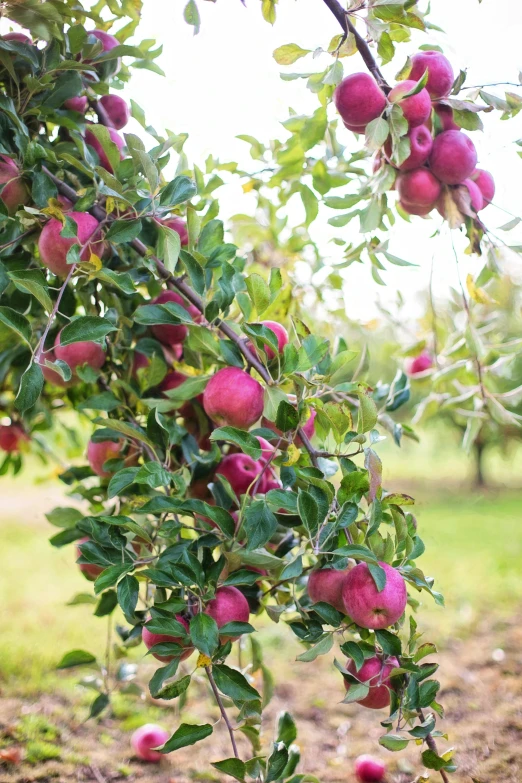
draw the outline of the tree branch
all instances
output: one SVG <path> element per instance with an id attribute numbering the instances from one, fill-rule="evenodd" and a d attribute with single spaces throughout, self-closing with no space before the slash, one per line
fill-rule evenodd
<path id="1" fill-rule="evenodd" d="M 237 759 L 241 758 L 239 756 L 232 726 L 227 715 L 220 695 L 214 680 L 210 667 L 206 665 L 205 670 L 215 697 L 217 703 L 219 707 L 221 715 L 227 727 L 229 733 L 234 755 Z"/>
<path id="2" fill-rule="evenodd" d="M 430 732 L 425 739 L 429 749 L 433 751 L 438 757 L 439 755 L 436 743 Z M 449 783 L 449 779 L 447 774 L 443 769 L 439 770 L 441 776 L 444 783 Z M 421 708 L 417 708 L 417 713 L 423 724 L 425 720 L 423 711 Z"/>
<path id="3" fill-rule="evenodd" d="M 335 17 L 343 30 L 345 37 L 351 34 L 354 38 L 358 50 L 366 66 L 383 90 L 387 93 L 391 89 L 380 70 L 367 42 L 355 28 L 350 19 L 349 12 L 344 9 L 338 0 L 322 0 Z"/>

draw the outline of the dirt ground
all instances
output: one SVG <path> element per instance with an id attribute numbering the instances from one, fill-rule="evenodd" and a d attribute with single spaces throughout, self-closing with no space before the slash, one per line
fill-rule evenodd
<path id="1" fill-rule="evenodd" d="M 209 762 L 231 756 L 226 729 L 219 723 L 210 739 L 172 754 L 159 765 L 145 765 L 132 757 L 129 742 L 131 729 L 150 719 L 150 710 L 156 710 L 155 704 L 145 704 L 133 716 L 120 708 L 119 714 L 85 723 L 85 700 L 79 705 L 74 690 L 28 699 L 0 697 L 0 757 L 12 748 L 20 748 L 23 760 L 19 764 L 0 763 L 0 783 L 43 781 L 107 783 L 122 780 L 162 783 L 185 783 L 196 780 L 216 781 L 221 779 Z M 445 706 L 447 716 L 441 727 L 449 734 L 449 743 L 440 744 L 439 749 L 455 746 L 459 771 L 451 778 L 457 783 L 520 783 L 522 779 L 522 630 L 519 617 L 507 622 L 495 622 L 486 617 L 467 641 L 455 640 L 440 654 L 442 690 L 439 699 Z M 423 771 L 419 761 L 421 748 L 411 745 L 407 750 L 393 754 L 377 746 L 381 730 L 378 713 L 352 705 L 341 705 L 342 687 L 329 657 L 325 656 L 312 664 L 293 663 L 293 676 L 284 677 L 285 672 L 275 672 L 277 683 L 264 728 L 264 743 L 268 748 L 278 711 L 289 709 L 297 721 L 302 758 L 301 771 L 316 775 L 322 781 L 353 781 L 353 759 L 363 752 L 382 757 L 388 763 L 388 783 L 408 783 Z M 183 711 L 183 719 L 200 723 L 217 721 L 217 712 L 206 696 L 202 680 L 191 692 L 191 697 Z M 163 716 L 168 726 L 174 726 L 177 718 L 170 702 Z M 248 743 L 238 734 L 239 749 L 245 759 L 251 755 Z M 39 753 L 48 760 L 34 762 Z M 440 780 L 438 773 L 432 773 L 431 780 Z"/>

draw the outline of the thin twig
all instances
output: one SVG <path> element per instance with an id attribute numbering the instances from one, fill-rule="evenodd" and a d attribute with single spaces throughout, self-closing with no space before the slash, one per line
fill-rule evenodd
<path id="1" fill-rule="evenodd" d="M 222 717 L 227 727 L 229 734 L 235 758 L 239 759 L 239 756 L 232 726 L 229 720 L 220 695 L 213 677 L 210 666 L 206 666 L 205 669 L 212 689 Z"/>
<path id="2" fill-rule="evenodd" d="M 21 234 L 17 236 L 13 239 L 1 245 L 0 246 L 0 251 L 1 251 L 10 246 L 23 239 L 31 234 L 35 231 L 34 226 Z"/>
<path id="3" fill-rule="evenodd" d="M 426 736 L 425 740 L 428 747 L 431 751 L 432 750 L 438 757 L 439 755 L 436 743 L 431 733 Z M 449 783 L 449 779 L 446 772 L 441 769 L 439 771 L 444 783 Z M 420 720 L 424 723 L 425 719 L 423 711 L 420 707 L 416 710 Z"/>

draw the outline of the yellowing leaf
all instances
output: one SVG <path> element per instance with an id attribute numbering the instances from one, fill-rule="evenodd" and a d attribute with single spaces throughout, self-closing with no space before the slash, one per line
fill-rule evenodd
<path id="1" fill-rule="evenodd" d="M 211 658 L 210 658 L 202 653 L 200 653 L 198 657 L 197 663 L 197 667 L 199 668 L 203 668 L 209 666 L 211 663 Z"/>
<path id="2" fill-rule="evenodd" d="M 65 219 L 63 211 L 61 206 L 57 200 L 51 197 L 48 202 L 48 206 L 41 210 L 43 213 L 59 220 L 63 223 Z"/>
<path id="3" fill-rule="evenodd" d="M 103 265 L 101 259 L 95 254 L 91 252 L 88 263 L 95 268 L 93 270 L 97 272 L 101 270 Z"/>
<path id="4" fill-rule="evenodd" d="M 286 460 L 281 465 L 287 466 L 291 466 L 295 464 L 299 459 L 301 454 L 301 450 L 297 448 L 294 444 L 290 444 L 287 451 L 287 456 Z"/>
<path id="5" fill-rule="evenodd" d="M 254 188 L 256 184 L 256 180 L 252 179 L 251 180 L 243 184 L 242 187 L 243 192 L 246 193 L 251 192 Z"/>
<path id="6" fill-rule="evenodd" d="M 292 64 L 309 53 L 312 50 L 304 49 L 297 45 L 292 43 L 278 47 L 273 53 L 273 57 L 279 65 L 288 65 Z"/>
<path id="7" fill-rule="evenodd" d="M 493 302 L 491 298 L 483 288 L 477 287 L 475 283 L 471 274 L 468 274 L 466 280 L 466 286 L 470 297 L 476 302 L 480 304 L 489 304 Z"/>

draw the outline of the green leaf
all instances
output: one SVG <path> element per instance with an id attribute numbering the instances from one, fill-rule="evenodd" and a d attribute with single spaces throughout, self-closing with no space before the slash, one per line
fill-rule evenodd
<path id="1" fill-rule="evenodd" d="M 211 735 L 213 731 L 213 727 L 209 724 L 198 725 L 186 724 L 181 724 L 176 731 L 160 750 L 161 753 L 169 753 L 179 749 L 193 744 Z"/>
<path id="2" fill-rule="evenodd" d="M 247 537 L 247 550 L 253 550 L 260 548 L 271 539 L 277 528 L 277 519 L 268 506 L 265 497 L 261 500 L 254 501 L 246 508 L 245 519 L 243 525 L 245 533 Z"/>
<path id="3" fill-rule="evenodd" d="M 190 637 L 195 647 L 201 652 L 211 658 L 219 645 L 219 631 L 215 620 L 204 612 L 200 612 L 193 617 L 190 622 Z"/>
<path id="4" fill-rule="evenodd" d="M 2 306 L 0 308 L 0 322 L 1 322 L 21 337 L 26 343 L 30 344 L 31 338 L 31 326 L 28 320 L 22 315 L 11 308 Z"/>
<path id="5" fill-rule="evenodd" d="M 109 333 L 117 330 L 113 323 L 106 318 L 95 316 L 80 316 L 74 320 L 63 329 L 60 334 L 60 345 L 67 345 L 77 342 L 88 341 L 100 342 Z"/>
<path id="6" fill-rule="evenodd" d="M 359 400 L 359 405 L 357 425 L 357 433 L 364 433 L 368 432 L 374 428 L 377 422 L 378 414 L 377 407 L 375 401 L 362 390 L 358 392 Z"/>
<path id="7" fill-rule="evenodd" d="M 116 244 L 128 243 L 139 236 L 142 230 L 142 224 L 141 220 L 138 219 L 134 220 L 115 220 L 110 226 L 105 238 Z"/>
<path id="8" fill-rule="evenodd" d="M 210 436 L 210 441 L 218 441 L 220 440 L 232 443 L 240 448 L 246 454 L 255 460 L 259 460 L 262 454 L 262 451 L 257 438 L 249 432 L 244 431 L 228 426 L 214 429 Z"/>
<path id="9" fill-rule="evenodd" d="M 280 65 L 288 65 L 292 64 L 301 58 L 307 55 L 311 50 L 301 48 L 298 44 L 287 44 L 281 46 L 274 50 L 273 55 L 276 62 Z"/>
<path id="10" fill-rule="evenodd" d="M 391 751 L 398 751 L 403 749 L 407 747 L 409 740 L 405 739 L 398 735 L 391 734 L 387 734 L 379 738 L 379 744 L 387 749 Z"/>
<path id="11" fill-rule="evenodd" d="M 148 462 L 139 468 L 138 472 L 135 476 L 134 483 L 145 484 L 153 488 L 160 486 L 169 486 L 172 478 L 172 476 L 167 469 L 157 462 Z"/>
<path id="12" fill-rule="evenodd" d="M 118 602 L 126 618 L 131 622 L 136 608 L 139 596 L 139 583 L 135 576 L 127 575 L 118 583 L 117 594 Z"/>
<path id="13" fill-rule="evenodd" d="M 382 648 L 385 654 L 397 657 L 401 655 L 402 649 L 400 637 L 385 629 L 383 630 L 376 630 L 375 633 L 376 639 L 378 643 Z"/>
<path id="14" fill-rule="evenodd" d="M 222 637 L 228 636 L 235 637 L 255 632 L 255 628 L 251 624 L 247 622 L 232 621 L 227 623 L 219 628 L 219 632 Z"/>
<path id="15" fill-rule="evenodd" d="M 79 649 L 68 652 L 64 655 L 57 667 L 57 669 L 64 669 L 84 665 L 88 665 L 96 662 L 96 657 L 90 653 L 83 650 Z"/>
<path id="16" fill-rule="evenodd" d="M 261 276 L 255 273 L 245 278 L 245 282 L 252 302 L 259 316 L 262 315 L 264 311 L 268 308 L 271 298 L 271 294 L 269 286 Z"/>
<path id="17" fill-rule="evenodd" d="M 187 23 L 188 24 L 194 27 L 194 35 L 198 34 L 200 29 L 200 24 L 201 22 L 199 12 L 195 0 L 189 0 L 184 10 L 184 18 Z"/>
<path id="18" fill-rule="evenodd" d="M 319 656 L 328 653 L 331 649 L 333 645 L 333 635 L 330 633 L 323 637 L 320 641 L 309 649 L 297 656 L 296 660 L 303 662 L 310 662 L 315 660 Z"/>
<path id="19" fill-rule="evenodd" d="M 125 489 L 134 483 L 136 476 L 140 469 L 137 467 L 132 467 L 128 468 L 125 468 L 117 472 L 111 479 L 108 488 L 108 497 L 109 499 L 118 495 L 122 494 Z"/>
<path id="20" fill-rule="evenodd" d="M 382 147 L 388 138 L 390 130 L 388 123 L 384 118 L 378 117 L 370 122 L 366 127 L 365 136 L 365 143 L 369 150 L 374 151 Z"/>
<path id="21" fill-rule="evenodd" d="M 163 260 L 166 267 L 169 272 L 173 273 L 176 268 L 181 248 L 181 242 L 179 233 L 167 226 L 160 226 L 160 232 L 163 238 Z"/>
<path id="22" fill-rule="evenodd" d="M 186 675 L 178 680 L 165 686 L 155 694 L 154 699 L 172 700 L 178 697 L 187 691 L 191 681 L 191 675 Z"/>
<path id="23" fill-rule="evenodd" d="M 160 199 L 161 206 L 174 207 L 191 199 L 197 192 L 197 188 L 195 182 L 188 177 L 184 176 L 178 176 L 162 189 Z"/>
<path id="24" fill-rule="evenodd" d="M 21 383 L 15 401 L 15 407 L 21 412 L 28 410 L 36 403 L 42 391 L 44 383 L 44 377 L 40 366 L 32 362 L 22 376 Z"/>
<path id="25" fill-rule="evenodd" d="M 223 664 L 213 665 L 212 673 L 217 686 L 220 691 L 235 701 L 256 701 L 261 699 L 260 695 L 257 690 L 250 685 L 242 673 Z"/>
<path id="26" fill-rule="evenodd" d="M 100 693 L 95 699 L 91 705 L 88 718 L 90 719 L 96 717 L 102 713 L 105 708 L 109 705 L 110 701 L 109 696 L 104 693 Z"/>
<path id="27" fill-rule="evenodd" d="M 27 291 L 37 299 L 47 312 L 52 311 L 52 301 L 49 295 L 47 286 L 45 282 L 45 278 L 39 270 L 18 270 L 15 272 L 10 272 L 9 277 L 16 287 L 23 291 Z"/>
<path id="28" fill-rule="evenodd" d="M 245 777 L 247 773 L 245 763 L 239 759 L 235 758 L 229 758 L 218 762 L 212 762 L 211 765 L 219 771 L 230 776 L 243 783 Z"/>
<path id="29" fill-rule="evenodd" d="M 297 728 L 294 720 L 290 713 L 284 711 L 280 713 L 278 721 L 276 742 L 282 742 L 288 747 L 297 739 Z"/>
<path id="30" fill-rule="evenodd" d="M 84 514 L 76 508 L 70 507 L 57 507 L 45 515 L 50 524 L 60 528 L 73 528 L 80 520 L 84 518 Z"/>

